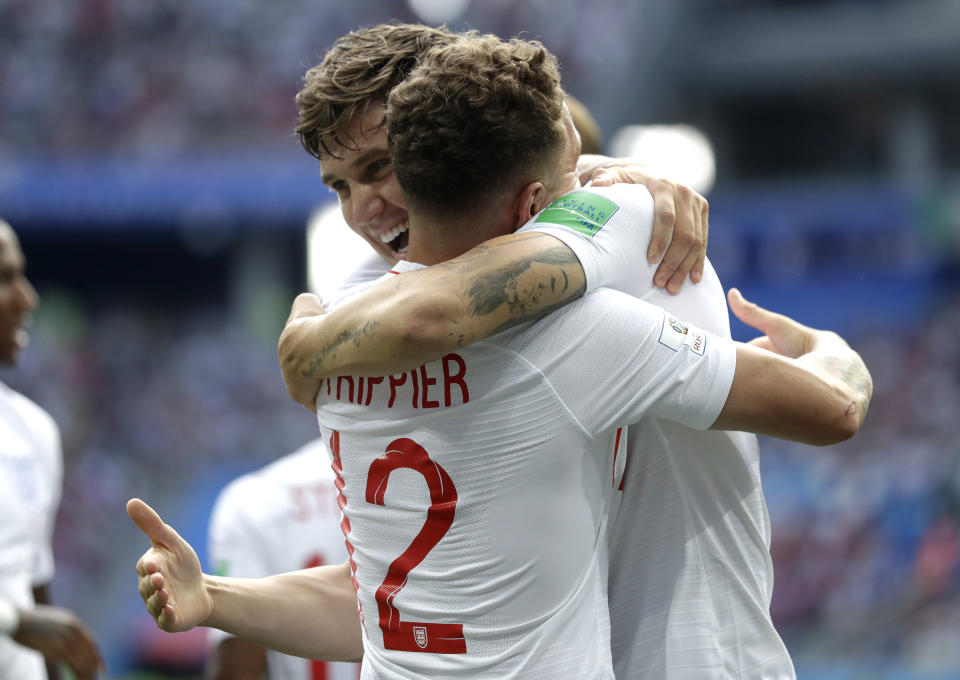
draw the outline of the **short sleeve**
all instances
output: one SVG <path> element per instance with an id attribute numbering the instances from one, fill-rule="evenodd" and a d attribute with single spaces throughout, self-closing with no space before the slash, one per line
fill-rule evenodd
<path id="1" fill-rule="evenodd" d="M 657 265 L 648 263 L 646 255 L 653 228 L 653 198 L 643 185 L 616 184 L 609 187 L 580 189 L 567 194 L 552 203 L 520 230 L 535 231 L 549 234 L 561 240 L 575 253 L 584 269 L 588 292 L 600 287 L 610 287 L 640 298 L 653 287 L 653 276 Z"/>
<path id="2" fill-rule="evenodd" d="M 680 320 L 661 308 L 614 291 L 602 289 L 551 315 L 551 322 L 532 325 L 522 333 L 523 355 L 539 368 L 565 402 L 572 415 L 590 435 L 596 436 L 609 429 L 636 422 L 646 416 L 668 419 L 698 430 L 707 429 L 714 423 L 725 403 L 732 383 L 736 360 L 736 345 L 731 340 L 710 334 Z"/>
<path id="3" fill-rule="evenodd" d="M 390 270 L 390 265 L 378 255 L 372 251 L 357 260 L 356 266 L 337 282 L 331 285 L 325 290 L 317 291 L 323 301 L 325 308 L 329 311 L 343 304 L 368 288 Z"/>

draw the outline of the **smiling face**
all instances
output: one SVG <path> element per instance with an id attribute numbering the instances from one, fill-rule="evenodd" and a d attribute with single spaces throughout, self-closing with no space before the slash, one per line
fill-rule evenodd
<path id="1" fill-rule="evenodd" d="M 25 328 L 29 323 L 31 311 L 36 307 L 38 296 L 24 273 L 26 263 L 17 238 L 11 227 L 0 219 L 0 364 L 7 365 L 15 364 L 21 349 L 27 345 L 28 337 Z"/>
<path id="2" fill-rule="evenodd" d="M 322 181 L 337 194 L 344 219 L 351 228 L 369 243 L 380 256 L 392 263 L 406 258 L 408 238 L 408 216 L 398 183 L 393 172 L 387 141 L 387 128 L 384 124 L 384 106 L 373 103 L 354 119 L 344 133 L 344 139 L 353 140 L 347 147 L 332 145 L 339 157 L 325 156 L 321 159 Z"/>

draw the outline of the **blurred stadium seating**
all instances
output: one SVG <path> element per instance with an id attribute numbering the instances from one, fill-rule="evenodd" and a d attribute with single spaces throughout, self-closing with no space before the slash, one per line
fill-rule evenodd
<path id="1" fill-rule="evenodd" d="M 683 121 L 705 131 L 717 152 L 717 181 L 711 197 L 711 258 L 725 283 L 813 325 L 841 328 L 863 353 L 874 374 L 876 395 L 862 435 L 842 446 L 816 449 L 763 441 L 763 476 L 772 519 L 776 580 L 773 611 L 803 678 L 956 678 L 960 671 L 960 378 L 960 4 L 952 0 L 499 0 L 473 3 L 450 26 L 540 37 L 561 59 L 566 87 L 592 109 L 609 139 L 624 124 Z M 18 230 L 43 302 L 24 363 L 1 377 L 51 410 L 63 429 L 68 472 L 57 536 L 56 600 L 90 616 L 117 678 L 152 664 L 132 567 L 143 546 L 122 510 L 128 496 L 145 495 L 199 547 L 214 494 L 226 480 L 294 448 L 314 435 L 313 419 L 287 398 L 277 370 L 274 346 L 289 302 L 305 281 L 304 227 L 313 209 L 331 199 L 292 134 L 294 95 L 301 75 L 343 31 L 389 19 L 418 19 L 401 0 L 359 0 L 346 4 L 287 0 L 275 3 L 228 0 L 58 3 L 0 0 L 0 211 Z"/>

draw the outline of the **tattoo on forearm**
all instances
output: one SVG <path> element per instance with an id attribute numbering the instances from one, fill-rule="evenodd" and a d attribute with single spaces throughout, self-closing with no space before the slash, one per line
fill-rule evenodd
<path id="1" fill-rule="evenodd" d="M 372 338 L 380 324 L 380 320 L 374 320 L 366 323 L 360 328 L 342 331 L 331 341 L 324 346 L 314 357 L 307 368 L 300 373 L 304 378 L 313 378 L 322 367 L 324 362 L 335 357 L 338 349 L 345 344 L 351 342 L 358 347 L 363 340 Z"/>
<path id="2" fill-rule="evenodd" d="M 574 291 L 565 268 L 573 266 L 580 267 L 579 261 L 570 249 L 562 244 L 542 252 L 531 258 L 513 261 L 494 270 L 480 274 L 471 281 L 468 293 L 468 310 L 474 316 L 486 316 L 506 305 L 512 318 L 511 325 L 535 318 L 555 309 L 571 299 L 584 294 L 584 284 Z M 520 281 L 520 276 L 537 263 L 560 268 L 550 277 L 549 284 L 538 282 L 524 285 Z M 549 293 L 550 299 L 560 296 L 561 300 L 545 303 L 543 297 Z"/>
<path id="3" fill-rule="evenodd" d="M 827 370 L 838 378 L 853 391 L 856 396 L 856 400 L 861 412 L 865 417 L 872 394 L 872 380 L 868 370 L 857 354 L 856 360 L 852 361 L 850 357 L 828 356 L 823 357 L 823 365 Z"/>
<path id="4" fill-rule="evenodd" d="M 525 314 L 517 315 L 498 325 L 490 334 L 494 335 L 510 328 L 521 324 L 528 321 L 532 321 L 541 318 L 562 307 L 568 303 L 571 299 L 566 299 L 551 304 Z"/>

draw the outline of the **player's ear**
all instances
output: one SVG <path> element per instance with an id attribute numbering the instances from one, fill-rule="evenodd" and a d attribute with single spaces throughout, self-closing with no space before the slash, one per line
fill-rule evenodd
<path id="1" fill-rule="evenodd" d="M 515 229 L 519 228 L 525 224 L 535 215 L 546 206 L 546 188 L 542 182 L 536 181 L 530 183 L 523 188 L 517 197 L 517 201 L 516 222 Z"/>

